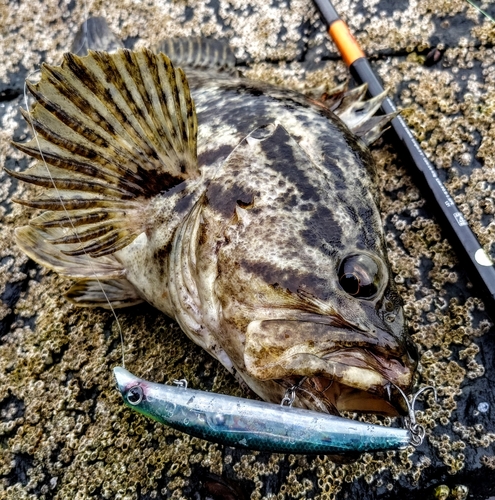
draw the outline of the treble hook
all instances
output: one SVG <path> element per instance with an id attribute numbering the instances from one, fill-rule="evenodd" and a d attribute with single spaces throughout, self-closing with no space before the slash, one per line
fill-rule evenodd
<path id="1" fill-rule="evenodd" d="M 429 390 L 432 390 L 434 394 L 435 402 L 437 402 L 437 390 L 432 386 L 427 386 L 420 389 L 415 394 L 411 396 L 412 399 L 410 404 L 406 395 L 399 387 L 392 383 L 391 383 L 399 392 L 402 396 L 406 404 L 408 411 L 408 417 L 405 417 L 404 427 L 411 432 L 411 444 L 416 447 L 422 444 L 426 432 L 424 426 L 416 422 L 415 411 L 415 405 L 417 398 L 420 394 Z"/>
<path id="2" fill-rule="evenodd" d="M 285 406 L 292 407 L 292 405 L 295 399 L 296 393 L 296 392 L 300 387 L 304 381 L 307 377 L 303 377 L 297 384 L 293 385 L 287 389 L 286 390 L 280 404 L 280 406 Z"/>

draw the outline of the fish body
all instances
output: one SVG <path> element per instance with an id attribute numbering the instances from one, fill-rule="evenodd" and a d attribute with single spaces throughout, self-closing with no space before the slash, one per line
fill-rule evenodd
<path id="1" fill-rule="evenodd" d="M 136 377 L 122 367 L 116 367 L 114 371 L 118 387 L 127 406 L 159 422 L 200 438 L 230 446 L 277 453 L 328 454 L 340 454 L 352 452 L 373 452 L 405 448 L 412 441 L 409 430 L 392 428 L 355 421 L 332 415 L 224 395 L 149 382 Z"/>
<path id="2" fill-rule="evenodd" d="M 65 275 L 79 280 L 67 296 L 77 304 L 121 307 L 147 301 L 176 320 L 187 335 L 266 401 L 279 402 L 289 386 L 300 386 L 294 405 L 325 412 L 368 411 L 393 415 L 403 412 L 402 397 L 391 388 L 395 386 L 409 393 L 417 363 L 415 349 L 406 328 L 402 306 L 394 287 L 387 257 L 374 182 L 375 168 L 365 142 L 374 138 L 384 119 L 372 116 L 380 101 L 362 102 L 363 89 L 337 94 L 330 107 L 295 92 L 209 70 L 192 69 L 186 73 L 174 67 L 169 57 L 147 50 L 118 52 L 90 52 L 85 58 L 67 54 L 61 67 L 43 66 L 40 84 L 28 86 L 38 102 L 28 117 L 39 137 L 17 147 L 42 161 L 26 172 L 9 172 L 17 178 L 46 188 L 45 196 L 20 202 L 46 211 L 16 232 L 18 245 L 33 259 Z"/>

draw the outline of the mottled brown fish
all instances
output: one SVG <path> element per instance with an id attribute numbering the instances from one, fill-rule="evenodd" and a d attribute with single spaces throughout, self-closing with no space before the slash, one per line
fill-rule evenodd
<path id="1" fill-rule="evenodd" d="M 77 281 L 67 296 L 80 306 L 107 306 L 122 307 L 146 301 L 176 320 L 186 334 L 265 400 L 279 402 L 289 387 L 299 385 L 294 405 L 334 413 L 344 410 L 395 414 L 402 411 L 401 397 L 393 389 L 394 384 L 409 393 L 417 363 L 415 348 L 407 333 L 401 302 L 395 290 L 387 258 L 374 181 L 375 167 L 366 145 L 377 138 L 388 118 L 373 116 L 381 100 L 362 101 L 366 88 L 337 92 L 324 104 L 295 92 L 233 76 L 231 52 L 211 41 L 185 40 L 162 45 L 176 65 L 183 65 L 188 76 L 163 54 L 148 50 L 105 52 L 90 52 L 85 58 L 67 53 L 61 66 L 43 65 L 40 83 L 27 85 L 37 101 L 27 118 L 38 137 L 16 147 L 42 161 L 24 172 L 8 172 L 19 179 L 46 188 L 43 195 L 18 202 L 45 211 L 16 232 L 17 244 L 35 261 Z"/>

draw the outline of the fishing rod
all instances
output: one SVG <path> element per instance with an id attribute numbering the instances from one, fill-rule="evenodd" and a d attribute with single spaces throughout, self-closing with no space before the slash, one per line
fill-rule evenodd
<path id="1" fill-rule="evenodd" d="M 405 152 L 413 171 L 413 176 L 419 183 L 426 198 L 434 209 L 441 226 L 455 250 L 460 262 L 466 266 L 468 275 L 478 288 L 479 294 L 485 302 L 487 312 L 495 322 L 495 269 L 493 261 L 483 248 L 439 177 L 436 169 L 426 156 L 404 120 L 399 113 L 390 123 L 391 127 Z M 347 25 L 340 17 L 330 0 L 314 0 L 328 28 L 328 32 L 335 43 L 353 77 L 358 84 L 367 83 L 370 96 L 374 97 L 384 91 L 383 85 L 373 70 L 365 54 L 351 33 Z M 382 103 L 381 109 L 384 114 L 396 113 L 397 109 L 390 98 L 386 97 Z"/>

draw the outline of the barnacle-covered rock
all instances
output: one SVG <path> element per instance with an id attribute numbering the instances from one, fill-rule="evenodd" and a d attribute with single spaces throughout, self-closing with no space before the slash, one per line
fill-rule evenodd
<path id="1" fill-rule="evenodd" d="M 4 445 L 0 451 L 1 496 L 7 498 L 188 498 L 212 496 L 217 483 L 240 498 L 322 498 L 410 498 L 431 492 L 430 486 L 446 485 L 452 493 L 457 485 L 467 486 L 475 499 L 494 495 L 494 398 L 490 383 L 494 366 L 493 327 L 466 274 L 388 137 L 373 151 L 380 175 L 381 206 L 391 263 L 421 357 L 420 383 L 437 386 L 438 403 L 428 396 L 417 419 L 428 429 L 423 447 L 375 456 L 365 455 L 353 464 L 336 464 L 327 458 L 269 455 L 222 448 L 166 429 L 127 412 L 113 387 L 111 368 L 121 360 L 120 340 L 113 316 L 101 310 L 79 310 L 61 298 L 66 281 L 41 270 L 12 245 L 14 227 L 27 223 L 27 213 L 10 203 L 10 198 L 23 196 L 23 186 L 2 174 L 0 220 L 1 227 L 0 320 L 0 431 Z M 492 126 L 495 81 L 492 25 L 462 0 L 441 3 L 430 1 L 386 8 L 377 3 L 346 2 L 336 5 L 367 52 L 379 56 L 373 63 L 417 137 L 488 253 L 495 257 L 492 192 L 495 184 L 495 143 Z M 201 35 L 228 38 L 238 57 L 248 61 L 247 75 L 299 88 L 301 80 L 313 89 L 327 83 L 330 76 L 340 82 L 349 77 L 310 2 L 281 3 L 222 1 L 210 4 L 179 2 L 138 4 L 130 2 L 109 9 L 105 2 L 93 3 L 90 14 L 104 16 L 128 46 L 159 42 L 164 30 L 171 36 Z M 13 35 L 0 38 L 3 57 L 0 66 L 0 162 L 11 169 L 25 170 L 27 161 L 8 144 L 11 139 L 23 141 L 28 131 L 19 114 L 23 77 L 42 62 L 58 63 L 86 14 L 83 7 L 46 0 L 41 4 L 21 2 L 17 10 L 3 6 L 4 26 Z M 123 328 L 127 367 L 157 382 L 186 377 L 192 387 L 241 395 L 238 385 L 225 370 L 181 335 L 179 328 L 149 307 L 118 313 Z M 440 52 L 429 66 L 422 64 L 434 47 Z"/>

